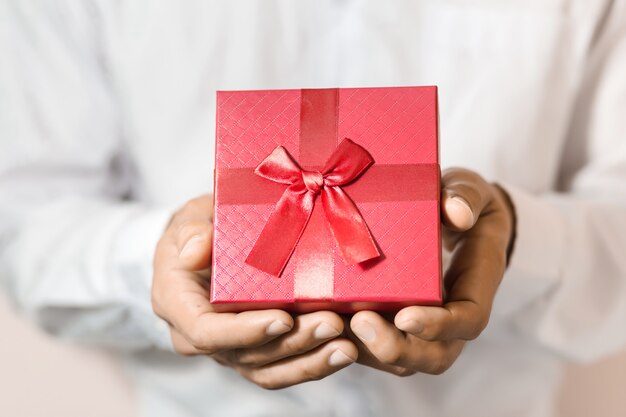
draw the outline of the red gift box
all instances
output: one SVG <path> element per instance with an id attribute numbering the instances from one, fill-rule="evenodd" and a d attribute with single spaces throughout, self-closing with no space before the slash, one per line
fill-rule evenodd
<path id="1" fill-rule="evenodd" d="M 279 308 L 295 311 L 327 309 L 343 312 L 363 310 L 394 311 L 408 305 L 436 305 L 442 302 L 439 188 L 437 88 L 433 87 L 395 87 L 391 88 L 361 88 L 242 91 L 221 91 L 217 93 L 214 236 L 211 287 L 211 301 L 219 312 L 266 308 Z"/>

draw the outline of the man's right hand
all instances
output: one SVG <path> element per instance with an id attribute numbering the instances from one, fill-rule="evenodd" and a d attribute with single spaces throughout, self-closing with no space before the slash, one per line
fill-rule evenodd
<path id="1" fill-rule="evenodd" d="M 234 368 L 244 377 L 263 388 L 278 389 L 304 382 L 323 378 L 354 362 L 357 357 L 357 348 L 351 341 L 337 337 L 345 330 L 342 318 L 334 312 L 324 311 L 305 314 L 294 317 L 282 310 L 265 310 L 236 313 L 216 313 L 209 302 L 209 269 L 211 264 L 213 219 L 211 196 L 203 196 L 190 201 L 174 215 L 156 248 L 152 292 L 152 303 L 155 313 L 169 323 L 173 345 L 176 352 L 185 355 L 207 355 L 224 365 Z"/>

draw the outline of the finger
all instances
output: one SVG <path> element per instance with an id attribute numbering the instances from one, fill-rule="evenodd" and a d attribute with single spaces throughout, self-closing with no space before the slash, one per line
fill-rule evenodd
<path id="1" fill-rule="evenodd" d="M 173 327 L 169 326 L 173 350 L 179 354 L 185 356 L 208 355 L 207 351 L 199 349 L 189 342 L 185 336 Z M 232 367 L 233 363 L 227 355 L 219 354 L 210 355 L 221 364 Z"/>
<path id="2" fill-rule="evenodd" d="M 308 314 L 300 315 L 295 318 L 293 328 L 290 332 L 263 345 L 255 348 L 240 349 L 229 352 L 227 356 L 231 362 L 248 367 L 257 367 L 289 357 L 305 353 L 319 346 L 323 343 L 340 335 L 343 331 L 343 319 L 335 313 L 328 311 L 321 311 Z"/>
<path id="3" fill-rule="evenodd" d="M 394 324 L 399 329 L 427 341 L 443 341 L 459 339 L 464 340 L 472 340 L 479 336 L 486 325 L 486 320 L 478 305 L 470 301 L 449 302 L 443 307 L 430 307 L 414 306 L 403 309 L 395 317 Z"/>
<path id="4" fill-rule="evenodd" d="M 172 335 L 178 342 L 181 336 L 196 350 L 206 354 L 212 354 L 225 350 L 261 345 L 289 331 L 293 326 L 293 319 L 288 313 L 278 310 L 251 311 L 238 314 L 232 313 L 217 314 L 209 302 L 209 293 L 208 282 L 202 274 L 192 270 L 209 267 L 210 251 L 211 217 L 212 201 L 208 195 L 191 201 L 187 204 L 175 215 L 164 236 L 158 244 L 155 256 L 152 292 L 152 302 L 154 311 L 173 326 L 177 332 Z M 196 353 L 180 341 L 180 346 L 191 354 Z M 195 248 L 190 251 L 186 250 L 192 243 Z M 188 257 L 185 252 L 192 252 Z"/>
<path id="5" fill-rule="evenodd" d="M 444 171 L 442 175 L 442 192 L 441 199 L 443 223 L 449 228 L 455 231 L 464 231 L 470 229 L 476 222 L 486 206 L 489 202 L 491 197 L 489 186 L 479 175 L 468 170 L 457 168 L 453 168 Z"/>
<path id="6" fill-rule="evenodd" d="M 265 310 L 240 313 L 216 313 L 209 301 L 208 281 L 200 273 L 190 271 L 181 266 L 176 239 L 180 231 L 190 230 L 201 229 L 208 223 L 206 211 L 210 206 L 210 198 L 194 199 L 183 208 L 169 227 L 166 237 L 160 242 L 156 252 L 152 295 L 154 311 L 173 326 L 194 348 L 205 354 L 213 354 L 220 351 L 261 345 L 289 331 L 293 326 L 293 318 L 286 312 L 279 310 Z M 202 221 L 184 220 L 186 215 L 188 219 L 201 214 L 205 217 Z"/>
<path id="7" fill-rule="evenodd" d="M 204 195 L 188 201 L 185 205 L 180 208 L 173 217 L 171 225 L 192 219 L 200 219 L 211 222 L 213 221 L 213 205 L 214 201 L 212 195 Z"/>
<path id="8" fill-rule="evenodd" d="M 189 220 L 179 225 L 175 238 L 176 240 L 178 267 L 190 271 L 198 271 L 210 268 L 212 249 L 212 229 L 213 225 L 207 221 L 201 220 Z"/>
<path id="9" fill-rule="evenodd" d="M 202 351 L 206 354 L 214 354 L 226 350 L 254 347 L 266 343 L 291 330 L 293 326 L 293 318 L 283 310 L 270 310 L 248 311 L 240 313 L 217 313 L 202 305 L 204 297 L 195 297 L 189 293 L 189 297 L 179 309 L 173 321 L 175 327 L 195 348 Z"/>
<path id="10" fill-rule="evenodd" d="M 393 321 L 398 328 L 426 340 L 451 340 L 456 339 L 471 340 L 476 338 L 487 326 L 494 298 L 506 266 L 506 251 L 492 239 L 485 239 L 474 237 L 469 239 L 462 239 L 454 254 L 450 266 L 443 277 L 447 288 L 447 302 L 441 307 L 412 306 L 401 310 Z"/>
<path id="11" fill-rule="evenodd" d="M 190 270 L 206 270 L 210 265 L 212 244 L 213 216 L 213 201 L 212 196 L 206 195 L 189 201 L 175 213 L 157 247 L 155 258 L 155 268 L 159 266 L 157 262 L 167 261 L 171 264 L 170 258 L 174 260 L 175 267 Z"/>
<path id="12" fill-rule="evenodd" d="M 172 346 L 175 352 L 181 355 L 186 356 L 200 355 L 204 353 L 195 347 L 178 331 L 173 327 L 169 325 L 171 338 Z"/>
<path id="13" fill-rule="evenodd" d="M 357 360 L 359 364 L 401 377 L 406 377 L 414 375 L 418 372 L 414 370 L 398 366 L 384 364 L 375 357 L 366 349 L 361 341 L 357 337 L 355 343 L 359 349 L 359 356 Z"/>
<path id="14" fill-rule="evenodd" d="M 223 350 L 255 346 L 265 343 L 290 330 L 293 326 L 293 318 L 287 312 L 280 310 L 263 310 L 238 313 L 216 313 L 210 303 L 208 282 L 196 273 L 177 269 L 167 268 L 166 264 L 160 269 L 156 269 L 152 291 L 154 311 L 174 327 L 196 348 L 206 354 L 212 354 Z"/>
<path id="15" fill-rule="evenodd" d="M 291 330 L 293 323 L 291 318 L 286 312 L 278 310 L 265 310 L 237 313 L 206 313 L 201 315 L 187 327 L 183 326 L 179 330 L 188 341 L 197 349 L 206 354 L 213 354 L 228 350 L 252 347 L 262 345 Z"/>
<path id="16" fill-rule="evenodd" d="M 388 373 L 398 376 L 403 377 L 414 375 L 417 371 L 398 366 L 385 364 L 379 360 L 370 352 L 365 344 L 353 332 L 350 327 L 350 319 L 346 319 L 344 334 L 356 345 L 359 352 L 357 360 L 357 363 Z"/>
<path id="17" fill-rule="evenodd" d="M 455 339 L 472 340 L 479 336 L 488 324 L 494 297 L 504 272 L 506 260 L 504 251 L 492 246 L 494 241 L 474 238 L 470 240 L 462 240 L 453 256 L 450 266 L 443 277 L 447 288 L 447 302 L 441 307 L 413 306 L 403 309 L 395 316 L 394 323 L 398 328 L 426 340 L 451 340 Z"/>
<path id="18" fill-rule="evenodd" d="M 188 270 L 200 270 L 209 268 L 212 247 L 213 213 L 213 201 L 212 196 L 204 196 L 191 200 L 187 203 L 177 212 L 168 228 L 166 235 L 170 244 L 170 255 L 177 257 L 178 263 L 178 267 Z"/>
<path id="19" fill-rule="evenodd" d="M 318 380 L 330 375 L 351 364 L 357 359 L 358 353 L 356 346 L 350 341 L 346 339 L 334 339 L 313 350 L 301 355 L 292 357 L 257 368 L 240 367 L 236 369 L 245 377 L 261 387 L 268 389 L 278 389 L 314 380 Z"/>
<path id="20" fill-rule="evenodd" d="M 463 346 L 463 342 L 458 340 L 441 342 L 429 342 L 403 332 L 375 312 L 363 311 L 354 315 L 351 321 L 351 328 L 355 335 L 359 338 L 371 355 L 383 365 L 389 367 L 397 367 L 412 371 L 433 374 L 440 374 L 449 368 L 459 355 Z"/>

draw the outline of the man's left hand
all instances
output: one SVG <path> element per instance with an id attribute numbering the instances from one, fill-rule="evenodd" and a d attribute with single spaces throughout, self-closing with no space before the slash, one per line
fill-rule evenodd
<path id="1" fill-rule="evenodd" d="M 445 294 L 445 303 L 442 307 L 420 306 L 410 306 L 399 311 L 393 319 L 393 323 L 372 311 L 362 311 L 355 314 L 350 321 L 350 329 L 359 349 L 358 362 L 377 369 L 404 376 L 416 373 L 441 374 L 455 362 L 467 341 L 477 338 L 487 325 L 496 291 L 504 274 L 514 234 L 514 210 L 506 193 L 498 186 L 487 182 L 476 173 L 462 169 L 451 169 L 443 172 L 441 198 L 444 246 L 453 251 L 451 263 L 444 276 Z"/>

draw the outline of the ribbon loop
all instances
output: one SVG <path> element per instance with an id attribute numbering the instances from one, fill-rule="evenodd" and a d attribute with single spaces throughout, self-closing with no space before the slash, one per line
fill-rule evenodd
<path id="1" fill-rule="evenodd" d="M 301 177 L 301 169 L 283 146 L 279 146 L 258 165 L 253 172 L 259 176 L 278 183 L 289 184 L 294 184 Z"/>
<path id="2" fill-rule="evenodd" d="M 370 154 L 361 146 L 346 138 L 339 145 L 331 155 L 325 165 L 322 172 L 324 176 L 326 184 L 330 186 L 343 185 L 356 179 L 375 162 Z"/>
<path id="3" fill-rule="evenodd" d="M 255 174 L 275 182 L 289 185 L 279 200 L 245 262 L 258 269 L 276 276 L 280 276 L 300 239 L 312 213 L 317 194 L 321 193 L 323 209 L 333 235 L 347 264 L 359 263 L 380 256 L 378 249 L 363 218 L 351 199 L 340 187 L 358 178 L 374 161 L 364 148 L 346 138 L 339 145 L 327 161 L 322 172 L 302 170 L 283 147 L 279 146 L 256 167 Z"/>

